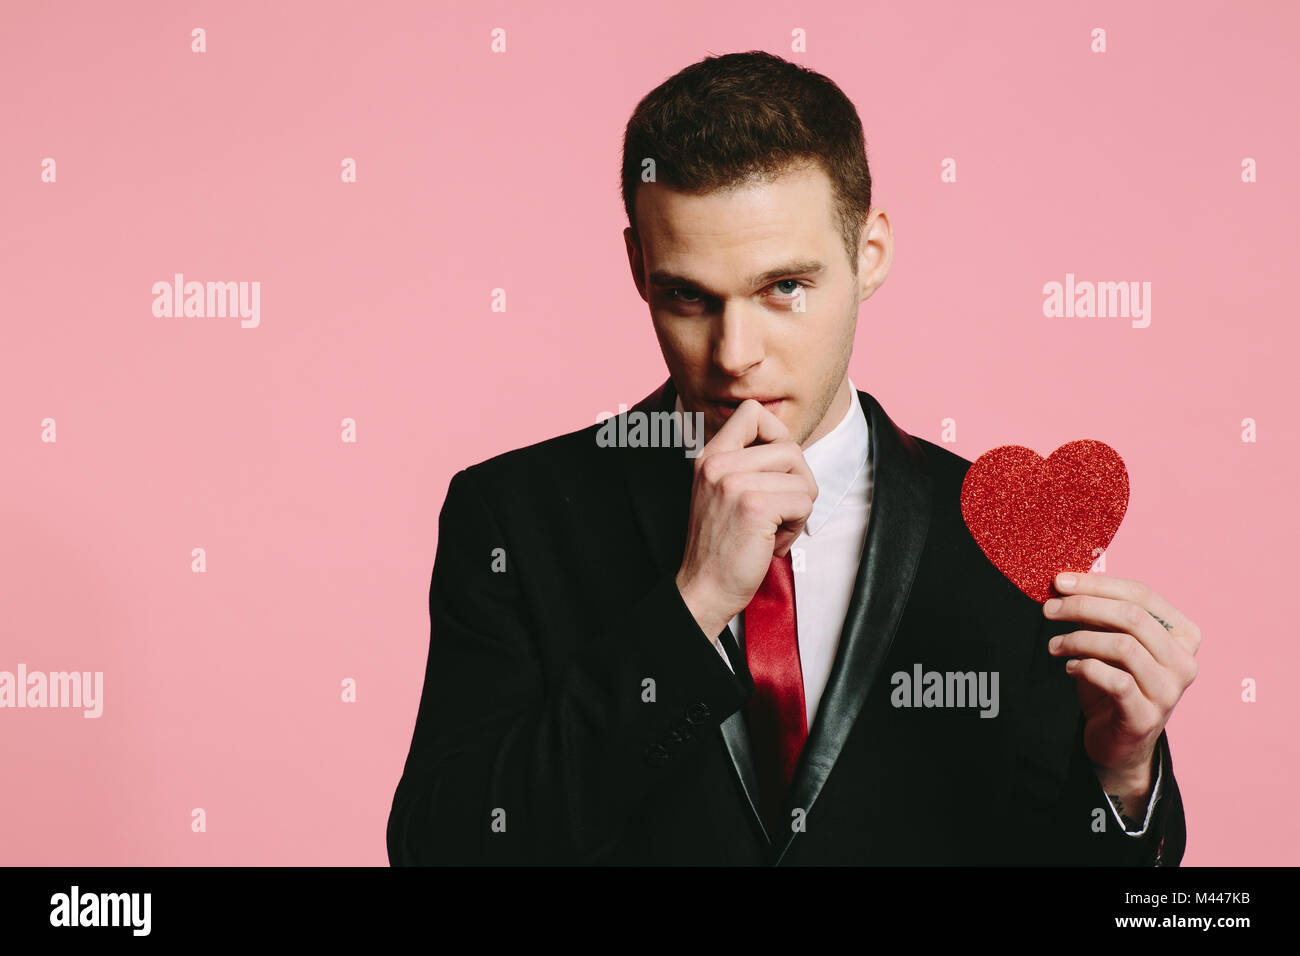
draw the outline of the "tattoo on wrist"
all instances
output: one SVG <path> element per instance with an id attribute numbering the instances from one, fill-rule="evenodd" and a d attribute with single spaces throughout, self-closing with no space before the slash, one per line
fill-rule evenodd
<path id="1" fill-rule="evenodd" d="M 1126 831 L 1132 831 L 1141 829 L 1141 821 L 1135 820 L 1126 814 L 1124 808 L 1122 800 L 1118 794 L 1107 794 L 1108 797 L 1120 818 Z"/>

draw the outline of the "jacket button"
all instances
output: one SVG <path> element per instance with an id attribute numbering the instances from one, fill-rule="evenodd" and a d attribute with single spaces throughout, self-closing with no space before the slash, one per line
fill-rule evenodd
<path id="1" fill-rule="evenodd" d="M 698 725 L 704 722 L 710 714 L 710 708 L 703 702 L 697 702 L 688 709 L 686 713 L 686 718 L 692 725 Z"/>

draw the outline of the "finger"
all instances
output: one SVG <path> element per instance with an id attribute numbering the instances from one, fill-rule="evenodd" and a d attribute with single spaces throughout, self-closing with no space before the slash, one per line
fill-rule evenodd
<path id="1" fill-rule="evenodd" d="M 774 537 L 773 552 L 773 557 L 785 557 L 793 548 L 794 543 L 800 536 L 802 532 L 802 527 L 795 529 L 788 529 L 784 528 L 779 528 Z"/>
<path id="2" fill-rule="evenodd" d="M 718 482 L 719 487 L 726 495 L 737 495 L 749 491 L 768 493 L 801 493 L 813 498 L 812 490 L 803 476 L 784 472 L 764 471 L 755 472 L 737 471 L 724 475 Z"/>
<path id="3" fill-rule="evenodd" d="M 1140 705 L 1146 700 L 1139 688 L 1134 677 L 1129 673 L 1094 658 L 1083 658 L 1067 662 L 1066 670 L 1075 677 L 1097 688 L 1113 700 L 1130 716 L 1136 714 Z"/>
<path id="4" fill-rule="evenodd" d="M 1078 573 L 1062 572 L 1073 578 L 1073 584 L 1067 585 L 1061 580 L 1061 574 L 1053 582 L 1058 594 L 1091 594 L 1096 596 L 1128 601 L 1141 607 L 1171 625 L 1168 630 L 1192 654 L 1197 653 L 1202 637 L 1199 627 L 1160 594 L 1143 582 L 1131 579 L 1094 573 Z"/>
<path id="5" fill-rule="evenodd" d="M 771 443 L 751 445 L 747 447 L 718 453 L 713 456 L 714 461 L 710 467 L 714 474 L 719 476 L 735 472 L 782 472 L 801 476 L 808 484 L 815 498 L 818 487 L 814 476 L 798 445 L 791 440 L 782 440 Z"/>
<path id="6" fill-rule="evenodd" d="M 1147 700 L 1138 688 L 1132 675 L 1094 658 L 1085 658 L 1067 662 L 1066 671 L 1078 681 L 1088 684 L 1105 694 L 1115 707 L 1120 720 L 1120 727 L 1125 735 L 1136 737 L 1145 737 L 1160 729 L 1164 718 L 1160 707 Z"/>
<path id="7" fill-rule="evenodd" d="M 741 403 L 701 452 L 697 460 L 712 452 L 730 451 L 745 447 L 757 441 L 768 442 L 779 441 L 790 437 L 789 430 L 779 418 L 756 400 L 749 399 Z"/>
<path id="8" fill-rule="evenodd" d="M 773 520 L 774 552 L 778 556 L 784 556 L 793 542 L 801 533 L 812 509 L 812 498 L 804 492 L 782 492 L 764 496 L 764 503 L 768 510 L 769 518 Z"/>
<path id="9" fill-rule="evenodd" d="M 1150 701 L 1163 701 L 1171 697 L 1176 701 L 1177 695 L 1172 691 L 1168 677 L 1146 648 L 1131 635 L 1123 632 L 1103 632 L 1080 630 L 1053 637 L 1048 646 L 1049 653 L 1055 656 L 1095 658 L 1122 667 L 1134 677 L 1141 692 Z"/>
<path id="10" fill-rule="evenodd" d="M 1108 627 L 1131 634 L 1148 650 L 1153 658 L 1163 666 L 1171 668 L 1181 668 L 1185 665 L 1181 656 L 1187 650 L 1179 646 L 1171 632 L 1166 631 L 1145 609 L 1128 601 L 1085 594 L 1072 594 L 1060 599 L 1060 606 L 1054 610 L 1050 609 L 1051 600 L 1044 603 L 1044 614 L 1051 619 L 1072 621 Z"/>

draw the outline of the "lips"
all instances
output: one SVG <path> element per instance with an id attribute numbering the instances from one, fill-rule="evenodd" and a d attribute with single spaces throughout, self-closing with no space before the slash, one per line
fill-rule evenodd
<path id="1" fill-rule="evenodd" d="M 723 420 L 728 419 L 745 399 L 712 399 L 708 402 Z M 756 398 L 769 412 L 776 413 L 782 404 L 783 399 L 770 399 Z"/>

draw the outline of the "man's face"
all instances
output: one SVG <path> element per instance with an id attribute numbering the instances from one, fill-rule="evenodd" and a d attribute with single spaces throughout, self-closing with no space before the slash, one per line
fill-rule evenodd
<path id="1" fill-rule="evenodd" d="M 853 343 L 858 307 L 885 278 L 892 258 L 892 236 L 886 215 L 873 209 L 864 229 L 855 277 L 836 220 L 830 178 L 816 165 L 790 167 L 777 179 L 695 196 L 657 183 L 639 184 L 635 204 L 639 243 L 625 230 L 630 265 L 640 293 L 648 303 L 662 353 L 686 411 L 704 413 L 705 439 L 711 439 L 742 400 L 755 397 L 780 418 L 800 445 L 810 444 L 837 425 L 851 402 L 846 373 Z"/>

